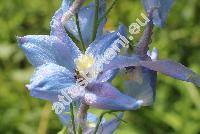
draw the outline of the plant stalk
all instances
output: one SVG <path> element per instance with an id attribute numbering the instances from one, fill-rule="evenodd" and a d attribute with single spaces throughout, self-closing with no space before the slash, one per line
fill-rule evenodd
<path id="1" fill-rule="evenodd" d="M 94 11 L 94 15 L 93 26 L 93 30 L 92 34 L 91 41 L 92 42 L 95 40 L 98 28 L 98 23 L 99 9 L 99 0 L 94 0 L 95 6 Z"/>
<path id="2" fill-rule="evenodd" d="M 84 53 L 86 50 L 86 49 L 83 39 L 81 31 L 80 26 L 79 20 L 78 13 L 75 14 L 75 19 L 77 27 L 80 40 L 81 46 Z"/>
<path id="3" fill-rule="evenodd" d="M 73 133 L 76 134 L 76 128 L 75 124 L 74 115 L 73 103 L 70 103 L 70 109 L 71 121 L 73 129 Z"/>

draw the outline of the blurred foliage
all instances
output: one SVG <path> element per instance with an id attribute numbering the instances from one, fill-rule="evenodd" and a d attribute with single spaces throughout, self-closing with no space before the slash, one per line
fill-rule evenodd
<path id="1" fill-rule="evenodd" d="M 28 92 L 24 86 L 28 82 L 33 72 L 33 69 L 18 46 L 16 40 L 16 35 L 21 36 L 29 34 L 49 34 L 49 24 L 51 17 L 59 6 L 62 0 L 1 0 L 0 3 L 0 134 L 33 134 L 37 133 L 42 134 L 54 134 L 62 129 L 62 125 L 52 110 L 50 110 L 51 105 L 45 101 L 30 97 Z M 122 123 L 119 130 L 115 133 L 120 134 L 147 134 L 151 133 L 160 134 L 170 133 L 181 134 L 200 134 L 200 93 L 198 88 L 191 84 L 173 79 L 159 74 L 158 79 L 156 104 L 152 107 L 145 107 L 136 111 L 126 112 L 125 119 L 128 123 L 126 124 Z M 200 4 L 198 0 L 180 0 L 175 2 L 174 6 L 170 12 L 168 21 L 163 29 L 156 28 L 154 31 L 153 42 L 151 46 L 157 47 L 160 53 L 159 57 L 163 59 L 170 58 L 176 60 L 191 68 L 196 72 L 200 74 L 200 17 L 199 13 L 200 9 Z M 106 25 L 106 29 L 113 30 L 117 27 L 119 23 L 125 23 L 128 27 L 138 17 L 143 10 L 139 0 L 122 0 L 124 1 L 119 1 L 109 16 L 108 22 Z M 121 79 L 123 78 L 118 77 L 112 82 L 118 87 L 122 87 Z M 136 42 L 141 35 L 140 33 L 134 42 Z"/>

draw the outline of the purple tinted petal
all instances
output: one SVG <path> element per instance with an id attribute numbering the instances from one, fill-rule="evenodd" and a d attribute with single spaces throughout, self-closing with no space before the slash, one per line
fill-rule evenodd
<path id="1" fill-rule="evenodd" d="M 132 110 L 136 109 L 140 107 L 141 102 L 134 99 L 124 94 L 123 94 L 115 88 L 108 83 L 94 83 L 87 86 L 87 90 L 85 96 L 85 101 L 88 105 L 93 106 L 97 108 L 103 109 L 120 110 Z"/>
<path id="2" fill-rule="evenodd" d="M 152 89 L 153 95 L 153 100 L 155 100 L 156 93 L 156 89 L 157 77 L 157 72 L 155 71 L 150 70 L 146 68 L 143 68 L 143 72 L 144 80 L 147 81 L 149 80 L 151 82 L 149 82 Z"/>
<path id="3" fill-rule="evenodd" d="M 191 82 L 200 87 L 200 77 L 195 73 L 194 72 L 183 65 L 170 60 L 158 60 L 156 61 L 143 61 L 142 60 L 141 65 L 152 70 L 165 74 L 174 78 L 189 82 Z"/>
<path id="4" fill-rule="evenodd" d="M 73 71 L 75 67 L 74 60 L 74 59 L 78 57 L 78 51 L 77 53 L 71 49 L 70 45 L 68 44 L 63 43 L 62 41 L 55 36 L 39 35 L 28 35 L 30 36 L 19 37 L 18 40 L 20 46 L 25 53 L 30 63 L 35 67 L 37 67 L 47 63 L 55 63 L 59 65 L 67 67 L 69 70 Z"/>
<path id="5" fill-rule="evenodd" d="M 133 66 L 138 66 L 140 62 L 139 58 L 136 56 L 129 57 L 125 56 L 122 56 L 120 55 L 118 56 L 111 61 L 110 60 L 109 64 L 104 64 L 104 71 L 110 70 L 123 68 Z"/>
<path id="6" fill-rule="evenodd" d="M 133 68 L 134 67 L 130 68 L 129 68 L 126 73 L 124 78 L 128 80 L 125 81 L 125 88 L 128 95 L 133 97 L 137 99 L 143 100 L 143 106 L 145 106 L 152 105 L 155 99 L 156 89 L 156 85 L 157 75 L 155 71 L 152 71 L 146 68 L 139 67 Z"/>
<path id="7" fill-rule="evenodd" d="M 55 64 L 46 64 L 42 66 L 41 66 L 36 69 L 34 74 L 32 78 L 31 79 L 30 84 L 26 86 L 30 91 L 31 92 L 31 96 L 38 98 L 49 100 L 53 102 L 57 101 L 58 97 L 58 94 L 61 90 L 71 86 L 75 84 L 75 80 L 73 75 L 70 71 L 65 68 Z"/>
<path id="8" fill-rule="evenodd" d="M 149 12 L 151 9 L 155 9 L 153 15 L 153 19 L 154 25 L 161 27 L 163 26 L 165 22 L 169 11 L 174 1 L 175 0 L 142 0 L 142 2 L 144 6 L 146 11 Z"/>
<path id="9" fill-rule="evenodd" d="M 150 58 L 147 54 L 147 53 L 149 49 L 149 45 L 151 44 L 152 40 L 152 38 L 151 38 L 153 34 L 153 27 L 154 27 L 152 19 L 152 12 L 150 12 L 148 16 L 149 20 L 148 24 L 147 24 L 143 34 L 140 39 L 135 48 L 135 53 L 141 58 L 139 59 L 146 60 L 150 60 Z"/>

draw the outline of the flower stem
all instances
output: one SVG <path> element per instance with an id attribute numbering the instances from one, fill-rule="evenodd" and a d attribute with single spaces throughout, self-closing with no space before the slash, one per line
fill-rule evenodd
<path id="1" fill-rule="evenodd" d="M 78 44 L 80 41 L 77 39 L 76 38 L 73 34 L 69 32 L 65 26 L 63 26 L 65 31 L 67 34 L 72 40 L 75 44 Z M 81 46 L 79 45 L 78 46 L 81 50 Z"/>
<path id="2" fill-rule="evenodd" d="M 91 41 L 92 42 L 95 40 L 98 28 L 98 19 L 99 5 L 99 0 L 94 0 L 95 6 L 94 11 L 94 15 L 93 26 L 93 30 L 92 34 Z"/>
<path id="3" fill-rule="evenodd" d="M 94 134 L 96 134 L 98 130 L 99 127 L 104 115 L 107 113 L 103 112 L 100 116 L 98 120 L 97 124 L 95 128 Z"/>
<path id="4" fill-rule="evenodd" d="M 125 123 L 128 123 L 126 121 L 118 117 L 119 116 L 114 113 L 110 113 L 116 118 L 117 118 L 118 121 Z"/>
<path id="5" fill-rule="evenodd" d="M 76 134 L 76 130 L 75 123 L 74 116 L 73 103 L 70 103 L 70 109 L 71 121 L 73 129 L 73 133 Z"/>
<path id="6" fill-rule="evenodd" d="M 83 39 L 81 32 L 79 20 L 78 13 L 75 14 L 75 19 L 77 27 L 80 40 L 81 45 L 82 47 L 82 49 L 85 53 L 86 49 Z"/>
<path id="7" fill-rule="evenodd" d="M 99 25 L 102 20 L 103 22 L 103 19 L 107 17 L 107 16 L 110 12 L 114 6 L 116 4 L 117 0 L 113 0 L 112 3 L 103 16 L 99 19 L 98 24 Z"/>
<path id="8" fill-rule="evenodd" d="M 83 130 L 86 126 L 86 121 L 85 123 L 87 116 L 87 112 L 89 108 L 89 106 L 83 103 L 81 103 L 78 114 L 78 121 L 79 119 L 78 130 L 79 134 L 82 134 L 82 128 Z"/>

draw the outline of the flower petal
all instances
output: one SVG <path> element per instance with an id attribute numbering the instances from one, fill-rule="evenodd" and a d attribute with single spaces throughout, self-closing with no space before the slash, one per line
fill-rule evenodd
<path id="1" fill-rule="evenodd" d="M 63 0 L 62 3 L 61 7 L 64 12 L 65 12 L 69 9 L 72 4 L 74 0 Z"/>
<path id="2" fill-rule="evenodd" d="M 154 71 L 147 69 L 148 68 L 137 67 L 133 68 L 133 67 L 127 70 L 126 74 L 125 74 L 127 79 L 125 82 L 125 88 L 128 95 L 140 100 L 143 100 L 143 106 L 145 106 L 152 105 L 155 100 L 156 91 L 156 87 L 157 73 Z"/>
<path id="3" fill-rule="evenodd" d="M 109 70 L 105 72 L 101 72 L 103 73 L 101 75 L 100 73 L 97 79 L 97 81 L 102 82 L 107 82 L 107 81 L 111 82 L 117 73 L 118 71 L 118 69 L 114 69 L 116 70 Z"/>
<path id="4" fill-rule="evenodd" d="M 86 54 L 91 55 L 96 58 L 98 58 L 98 56 L 104 55 L 106 50 L 109 48 L 113 47 L 117 45 L 119 46 L 117 46 L 119 49 L 123 47 L 122 46 L 120 43 L 120 46 L 118 42 L 118 44 L 113 43 L 116 41 L 120 38 L 118 34 L 119 33 L 123 36 L 127 37 L 126 36 L 126 32 L 125 27 L 124 25 L 120 25 L 118 31 L 110 33 L 108 33 L 97 39 L 91 44 L 90 45 L 86 51 Z"/>
<path id="5" fill-rule="evenodd" d="M 69 111 L 69 106 L 65 106 L 65 112 L 61 114 L 58 114 L 59 119 L 60 119 L 63 124 L 64 126 L 65 124 L 65 126 L 70 124 L 71 123 L 70 120 L 71 122 Z"/>
<path id="6" fill-rule="evenodd" d="M 71 86 L 75 84 L 75 80 L 73 75 L 70 71 L 65 68 L 55 64 L 49 63 L 51 64 L 46 64 L 41 66 L 37 68 L 36 69 L 35 73 L 32 78 L 30 82 L 30 85 L 27 85 L 27 87 L 30 91 L 31 92 L 31 96 L 38 98 L 39 98 L 52 101 L 53 102 L 57 101 L 58 99 L 58 95 L 62 89 L 66 89 L 66 88 Z"/>
<path id="7" fill-rule="evenodd" d="M 200 76 L 199 76 L 191 70 L 186 67 L 183 65 L 170 60 L 159 60 L 155 61 L 143 61 L 142 60 L 141 65 L 152 70 L 165 74 L 174 78 L 189 82 L 191 82 L 200 87 Z"/>
<path id="8" fill-rule="evenodd" d="M 87 45 L 85 46 L 89 46 L 91 37 L 92 35 L 93 29 L 94 11 L 94 3 L 92 2 L 86 7 L 81 8 L 78 13 L 79 17 L 79 19 L 80 27 L 84 42 Z M 66 29 L 71 33 L 79 40 L 80 40 L 76 24 L 73 18 L 71 18 L 66 24 Z M 100 0 L 99 15 L 99 20 L 105 13 L 105 0 Z M 102 35 L 103 31 L 103 28 L 106 22 L 106 19 L 104 19 L 100 24 L 98 28 L 97 34 L 97 38 Z M 68 9 L 63 6 L 62 8 L 64 12 Z M 65 3 L 64 5 L 66 5 Z"/>
<path id="9" fill-rule="evenodd" d="M 133 110 L 139 108 L 141 104 L 141 101 L 139 100 L 134 99 L 124 94 L 123 94 L 115 88 L 113 87 L 108 83 L 94 83 L 87 86 L 87 89 L 84 100 L 88 105 L 93 106 L 97 108 L 103 109 L 118 110 Z"/>
<path id="10" fill-rule="evenodd" d="M 61 7 L 60 9 L 58 9 L 52 18 L 52 20 L 50 24 L 51 28 L 51 31 L 50 35 L 55 36 L 61 40 L 63 42 L 64 46 L 62 49 L 64 49 L 65 53 L 69 54 L 68 56 L 72 55 L 73 57 L 77 58 L 77 56 L 81 54 L 81 52 L 74 42 L 71 39 L 67 34 L 65 30 L 63 24 L 62 26 L 61 20 L 63 15 L 63 11 Z M 71 2 L 69 1 L 71 0 L 64 0 L 63 3 L 63 7 L 64 5 L 67 9 L 67 6 L 69 6 Z"/>
<path id="11" fill-rule="evenodd" d="M 154 47 L 151 53 L 148 49 L 147 55 L 152 58 L 150 59 L 154 61 L 157 60 L 159 55 L 158 54 L 158 49 Z"/>
<path id="12" fill-rule="evenodd" d="M 36 67 L 40 66 L 47 63 L 55 63 L 59 65 L 64 66 L 73 71 L 75 67 L 74 59 L 78 57 L 78 53 L 77 53 L 71 49 L 70 48 L 69 44 L 65 44 L 55 36 L 41 35 L 28 35 L 30 36 L 19 37 L 18 39 L 20 46 L 25 53 L 28 59 L 33 66 Z"/>
<path id="13" fill-rule="evenodd" d="M 70 126 L 68 125 L 72 125 L 71 122 L 69 111 L 69 106 L 66 106 L 65 111 L 65 113 L 61 114 L 58 115 L 64 126 L 65 125 L 66 127 L 66 125 Z M 97 116 L 89 112 L 87 114 L 87 121 L 86 119 L 87 123 L 87 124 L 89 127 L 92 126 L 97 125 L 95 124 L 99 121 L 98 120 Z M 75 122 L 77 125 L 79 118 L 78 120 L 77 114 L 74 113 L 75 117 Z M 105 119 L 104 117 L 102 123 L 105 123 L 106 122 Z"/>
<path id="14" fill-rule="evenodd" d="M 104 71 L 116 69 L 119 69 L 132 66 L 136 66 L 140 65 L 140 59 L 136 56 L 135 55 L 130 57 L 126 56 L 122 56 L 120 55 L 118 56 L 111 61 L 110 60 L 109 64 L 104 64 L 104 68 L 103 66 Z"/>
<path id="15" fill-rule="evenodd" d="M 94 114 L 88 112 L 87 115 L 87 120 L 88 126 L 92 128 L 92 127 L 96 126 L 96 125 L 98 122 L 98 117 Z M 104 119 L 103 117 L 102 120 L 101 124 L 105 123 L 106 121 L 105 117 Z"/>
<path id="16" fill-rule="evenodd" d="M 100 126 L 98 133 L 100 130 L 101 134 L 110 134 L 114 133 L 114 132 L 118 127 L 120 123 L 120 121 L 118 119 L 114 118 L 115 119 L 111 119 L 109 122 L 103 123 L 101 127 Z M 123 115 L 123 113 L 120 113 L 118 116 L 119 119 L 122 119 Z"/>
<path id="17" fill-rule="evenodd" d="M 154 9 L 153 18 L 154 25 L 161 27 L 163 27 L 164 24 L 166 20 L 167 16 L 168 13 L 174 1 L 175 0 L 141 0 L 144 6 L 146 11 L 148 12 L 152 9 Z"/>

